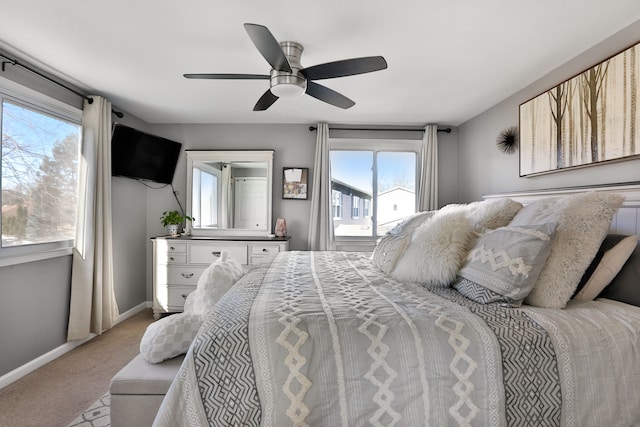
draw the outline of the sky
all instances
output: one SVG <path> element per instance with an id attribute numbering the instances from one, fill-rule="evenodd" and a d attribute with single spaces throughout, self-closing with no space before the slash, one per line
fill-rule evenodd
<path id="1" fill-rule="evenodd" d="M 367 192 L 372 193 L 372 181 L 373 151 L 352 151 L 332 150 L 331 155 L 331 169 L 332 177 L 343 182 L 347 183 Z M 379 190 L 389 188 L 395 183 L 403 183 L 406 188 L 415 189 L 416 154 L 412 152 L 379 152 L 377 165 L 378 171 Z"/>

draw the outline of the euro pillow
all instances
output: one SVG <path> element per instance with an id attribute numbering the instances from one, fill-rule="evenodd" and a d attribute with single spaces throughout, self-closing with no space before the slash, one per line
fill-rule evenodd
<path id="1" fill-rule="evenodd" d="M 464 211 L 444 211 L 437 212 L 416 229 L 410 242 L 390 275 L 397 280 L 405 282 L 420 283 L 428 287 L 442 287 L 449 286 L 454 280 L 475 235 L 474 231 Z"/>
<path id="2" fill-rule="evenodd" d="M 607 287 L 620 271 L 631 255 L 636 248 L 638 241 L 638 237 L 634 235 L 628 236 L 612 234 L 606 236 L 596 256 L 589 267 L 578 287 L 577 292 L 572 299 L 585 302 L 594 299 Z"/>
<path id="3" fill-rule="evenodd" d="M 549 257 L 525 303 L 535 306 L 551 308 L 564 308 L 576 289 L 584 273 L 597 252 L 606 235 L 614 214 L 625 199 L 617 194 L 598 192 L 588 192 L 574 195 L 552 198 L 546 198 L 524 206 L 512 220 L 509 226 L 521 226 L 554 222 L 558 224 Z"/>
<path id="4" fill-rule="evenodd" d="M 553 223 L 541 224 L 542 225 L 504 227 L 488 232 L 480 237 L 467 256 L 465 264 L 458 273 L 458 278 L 453 287 L 466 297 L 480 303 L 500 303 L 515 307 L 520 306 L 535 284 L 549 254 L 557 224 Z"/>

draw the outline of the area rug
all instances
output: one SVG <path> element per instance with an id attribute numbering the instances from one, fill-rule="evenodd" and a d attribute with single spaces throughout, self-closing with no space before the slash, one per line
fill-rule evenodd
<path id="1" fill-rule="evenodd" d="M 110 427 L 110 394 L 106 393 L 89 407 L 83 413 L 70 423 L 67 427 Z"/>

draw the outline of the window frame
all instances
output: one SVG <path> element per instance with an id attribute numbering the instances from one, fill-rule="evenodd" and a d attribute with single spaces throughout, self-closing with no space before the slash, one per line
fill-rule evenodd
<path id="1" fill-rule="evenodd" d="M 1 130 L 2 108 L 5 100 L 14 104 L 21 105 L 25 107 L 50 116 L 82 126 L 82 110 L 67 104 L 7 79 L 0 76 L 0 128 Z M 54 242 L 38 243 L 13 247 L 0 248 L 0 267 L 71 255 L 78 236 L 74 238 Z M 82 136 L 79 142 L 79 156 L 82 151 Z M 0 191 L 0 202 L 2 196 Z"/>
<path id="2" fill-rule="evenodd" d="M 382 237 L 377 235 L 377 220 L 378 174 L 377 167 L 378 153 L 383 152 L 408 152 L 415 153 L 416 157 L 415 174 L 415 187 L 416 207 L 418 199 L 420 177 L 421 173 L 420 164 L 422 145 L 422 140 L 396 139 L 389 138 L 383 139 L 355 138 L 329 138 L 329 152 L 334 151 L 358 151 L 373 152 L 372 181 L 372 196 L 369 215 L 371 222 L 372 232 L 373 236 L 335 236 L 337 250 L 373 250 L 377 241 Z"/>

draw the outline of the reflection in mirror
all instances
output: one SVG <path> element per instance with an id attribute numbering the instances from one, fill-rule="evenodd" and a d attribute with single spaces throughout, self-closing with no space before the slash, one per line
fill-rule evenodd
<path id="1" fill-rule="evenodd" d="M 272 167 L 273 151 L 201 151 L 187 150 L 188 214 L 194 218 L 192 225 L 192 234 L 212 235 L 269 234 L 271 229 Z"/>

